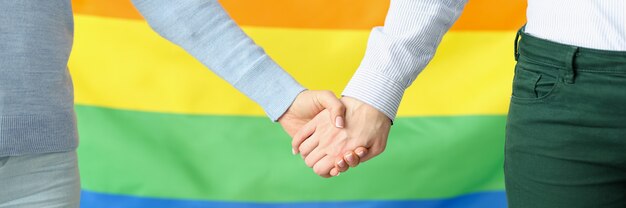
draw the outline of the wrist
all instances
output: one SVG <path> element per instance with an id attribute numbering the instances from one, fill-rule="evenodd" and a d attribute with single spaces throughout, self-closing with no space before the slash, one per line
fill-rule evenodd
<path id="1" fill-rule="evenodd" d="M 405 90 L 406 85 L 394 78 L 390 77 L 375 70 L 361 67 L 356 72 L 342 93 L 343 96 L 348 96 L 359 100 L 366 103 L 384 113 L 389 118 L 392 120 L 395 118 L 399 106 Z"/>
<path id="2" fill-rule="evenodd" d="M 370 115 L 367 117 L 374 119 L 382 121 L 387 123 L 392 124 L 392 121 L 387 115 L 376 108 L 367 103 L 360 100 L 359 99 L 347 96 L 345 96 L 340 99 L 342 103 L 346 106 L 347 110 L 346 115 L 352 114 L 356 112 L 363 114 Z"/>

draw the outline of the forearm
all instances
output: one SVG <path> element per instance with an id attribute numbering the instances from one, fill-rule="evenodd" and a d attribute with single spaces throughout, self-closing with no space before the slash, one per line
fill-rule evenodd
<path id="1" fill-rule="evenodd" d="M 460 15 L 467 0 L 392 0 L 384 26 L 374 28 L 371 33 L 366 52 L 361 64 L 342 94 L 346 96 L 353 97 L 371 105 L 382 112 L 392 120 L 396 117 L 397 110 L 405 90 L 410 86 L 417 76 L 432 58 L 443 36 Z"/>
<path id="2" fill-rule="evenodd" d="M 270 118 L 275 121 L 286 111 L 296 97 L 304 88 L 299 84 L 267 55 L 262 48 L 255 44 L 235 23 L 216 0 L 131 0 L 153 29 L 163 37 L 176 44 L 184 49 L 211 70 L 247 96 L 262 106 Z"/>

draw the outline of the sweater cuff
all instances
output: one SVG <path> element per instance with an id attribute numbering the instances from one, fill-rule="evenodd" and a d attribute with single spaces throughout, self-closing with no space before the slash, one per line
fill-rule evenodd
<path id="1" fill-rule="evenodd" d="M 299 93 L 306 89 L 296 81 L 286 72 L 272 60 L 267 55 L 263 55 L 252 68 L 249 72 L 242 76 L 240 80 L 233 84 L 239 90 L 261 106 L 272 121 L 277 121 L 287 110 L 291 105 Z"/>
<path id="2" fill-rule="evenodd" d="M 372 106 L 386 115 L 393 121 L 395 118 L 397 111 L 405 90 L 405 88 L 395 80 L 375 71 L 363 68 L 360 68 L 353 76 L 351 80 L 343 91 L 342 95 L 355 98 Z"/>

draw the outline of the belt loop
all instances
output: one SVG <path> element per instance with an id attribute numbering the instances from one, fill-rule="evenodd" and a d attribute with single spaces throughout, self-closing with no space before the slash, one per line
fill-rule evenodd
<path id="1" fill-rule="evenodd" d="M 572 50 L 569 50 L 567 54 L 566 61 L 566 69 L 563 79 L 564 82 L 568 84 L 574 84 L 575 76 L 575 66 L 574 66 L 579 49 L 578 47 L 572 47 Z"/>
<path id="2" fill-rule="evenodd" d="M 518 61 L 520 55 L 519 52 L 519 41 L 520 37 L 524 31 L 526 25 L 523 25 L 518 31 L 515 38 L 514 45 L 514 51 L 515 61 Z"/>

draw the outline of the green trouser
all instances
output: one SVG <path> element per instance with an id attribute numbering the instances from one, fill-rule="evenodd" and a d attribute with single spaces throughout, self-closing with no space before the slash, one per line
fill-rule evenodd
<path id="1" fill-rule="evenodd" d="M 506 130 L 505 165 L 505 182 L 509 207 L 514 208 L 551 208 L 604 207 L 626 208 L 626 52 L 603 51 L 560 44 L 531 36 L 520 31 L 521 40 L 516 42 L 516 65 L 511 102 Z"/>

